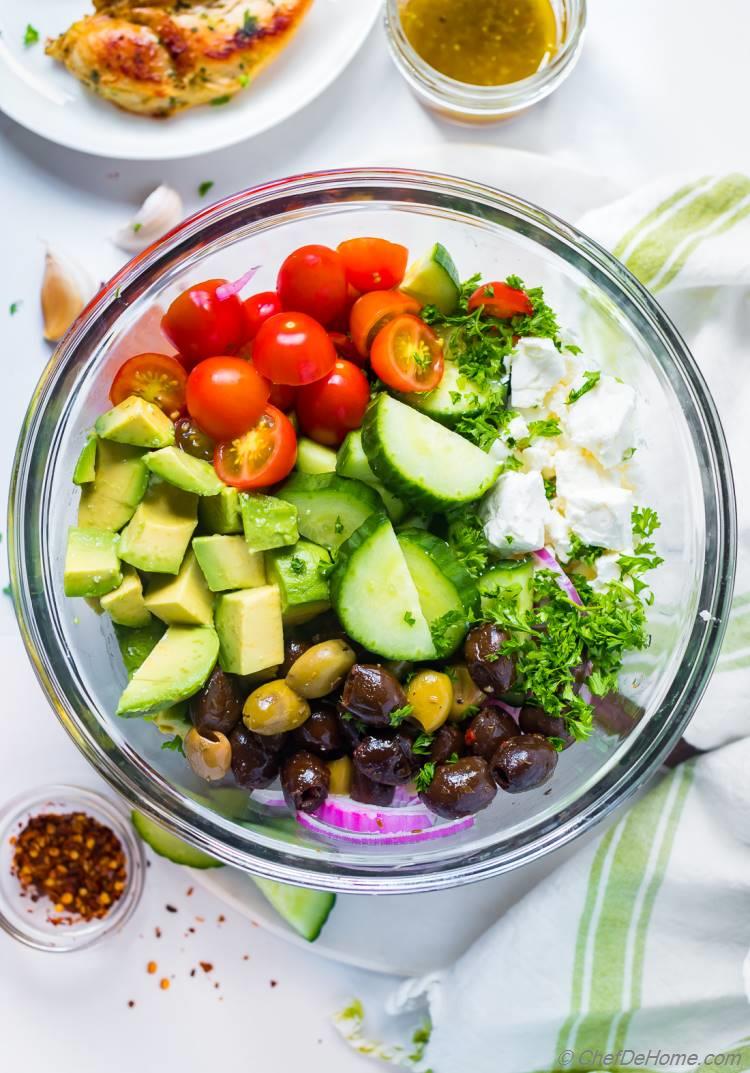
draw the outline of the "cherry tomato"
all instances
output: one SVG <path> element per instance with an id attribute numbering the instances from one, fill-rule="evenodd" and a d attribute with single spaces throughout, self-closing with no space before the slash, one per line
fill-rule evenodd
<path id="1" fill-rule="evenodd" d="M 261 325 L 272 316 L 282 311 L 281 300 L 276 292 L 268 291 L 248 297 L 243 303 L 247 327 L 245 342 L 253 341 Z"/>
<path id="2" fill-rule="evenodd" d="M 186 453 L 194 457 L 209 461 L 213 461 L 215 449 L 215 442 L 189 417 L 181 417 L 175 424 L 175 441 L 177 446 Z"/>
<path id="3" fill-rule="evenodd" d="M 269 398 L 269 402 L 276 407 L 286 413 L 292 409 L 296 400 L 297 388 L 283 384 L 272 384 Z"/>
<path id="4" fill-rule="evenodd" d="M 301 430 L 308 436 L 319 443 L 335 446 L 341 443 L 349 431 L 360 427 L 370 398 L 369 382 L 363 372 L 353 363 L 339 358 L 333 370 L 327 377 L 299 389 L 296 404 L 296 411 Z"/>
<path id="5" fill-rule="evenodd" d="M 422 306 L 415 299 L 398 291 L 374 291 L 360 297 L 352 307 L 350 319 L 350 336 L 357 350 L 364 358 L 368 356 L 373 339 L 378 332 L 389 320 L 401 314 L 417 314 Z"/>
<path id="6" fill-rule="evenodd" d="M 362 357 L 357 350 L 349 335 L 343 332 L 338 332 L 330 331 L 329 336 L 339 356 L 362 366 L 363 362 Z"/>
<path id="7" fill-rule="evenodd" d="M 379 290 L 387 290 L 398 286 L 403 279 L 407 267 L 408 251 L 406 247 L 380 238 L 359 238 L 342 242 L 337 249 L 344 262 L 347 279 L 352 286 L 363 293 Z"/>
<path id="8" fill-rule="evenodd" d="M 200 360 L 212 355 L 234 353 L 242 343 L 246 334 L 245 314 L 240 300 L 235 294 L 222 300 L 216 297 L 217 288 L 228 281 L 221 279 L 214 279 L 195 285 L 181 294 L 172 302 L 162 320 L 162 329 L 179 352 L 179 358 L 188 371 Z"/>
<path id="9" fill-rule="evenodd" d="M 304 313 L 281 313 L 270 318 L 261 326 L 253 345 L 253 361 L 259 372 L 274 383 L 296 386 L 310 383 L 327 375 L 333 368 L 336 358 L 335 349 L 325 329 L 316 321 Z"/>
<path id="10" fill-rule="evenodd" d="M 340 314 L 328 327 L 330 331 L 334 331 L 346 333 L 349 328 L 349 322 L 351 310 L 354 304 L 360 296 L 360 292 L 356 290 L 348 284 L 346 304 Z"/>
<path id="11" fill-rule="evenodd" d="M 438 385 L 443 375 L 444 365 L 442 342 L 432 329 L 416 316 L 405 314 L 390 321 L 378 333 L 373 343 L 371 353 L 371 363 L 373 371 L 388 387 L 401 392 L 428 392 Z"/>
<path id="12" fill-rule="evenodd" d="M 267 487 L 284 479 L 294 466 L 296 459 L 296 435 L 289 418 L 274 406 L 268 404 L 256 425 L 240 437 L 217 445 L 214 460 L 215 468 L 219 476 L 225 483 L 243 490 Z"/>
<path id="13" fill-rule="evenodd" d="M 136 395 L 158 406 L 171 417 L 177 416 L 185 404 L 186 373 L 179 361 L 172 356 L 156 353 L 143 353 L 129 358 L 117 371 L 110 389 L 110 399 L 115 406 L 131 395 Z"/>
<path id="14" fill-rule="evenodd" d="M 256 423 L 262 415 L 270 394 L 270 385 L 249 362 L 235 356 L 216 356 L 204 360 L 194 367 L 188 378 L 186 395 L 188 412 L 201 429 L 215 440 L 230 440 L 242 435 Z"/>
<path id="15" fill-rule="evenodd" d="M 278 274 L 277 289 L 284 310 L 306 313 L 325 326 L 332 324 L 344 312 L 347 302 L 348 291 L 344 264 L 339 254 L 326 246 L 310 245 L 297 249 L 285 259 Z"/>
<path id="16" fill-rule="evenodd" d="M 525 291 L 511 287 L 507 284 L 502 282 L 492 282 L 482 285 L 473 293 L 468 303 L 469 312 L 482 307 L 486 313 L 499 319 L 509 319 L 517 315 L 531 315 L 533 311 L 532 303 Z"/>

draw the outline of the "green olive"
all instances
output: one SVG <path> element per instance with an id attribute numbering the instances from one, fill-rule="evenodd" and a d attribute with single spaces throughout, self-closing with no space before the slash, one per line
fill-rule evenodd
<path id="1" fill-rule="evenodd" d="M 287 685 L 300 695 L 309 699 L 321 698 L 334 690 L 344 678 L 356 661 L 355 651 L 342 639 L 334 639 L 311 646 L 297 658 L 290 668 L 286 678 Z"/>
<path id="2" fill-rule="evenodd" d="M 229 771 L 231 763 L 231 746 L 229 740 L 223 733 L 215 731 L 200 732 L 193 726 L 187 733 L 184 740 L 184 749 L 187 760 L 194 773 L 202 779 L 210 782 L 222 780 Z"/>
<path id="3" fill-rule="evenodd" d="M 465 664 L 456 664 L 445 669 L 452 680 L 454 696 L 449 715 L 450 721 L 461 722 L 467 717 L 467 712 L 474 706 L 482 704 L 486 696 L 473 681 Z"/>
<path id="4" fill-rule="evenodd" d="M 406 692 L 407 703 L 412 707 L 411 716 L 419 722 L 427 733 L 432 734 L 445 723 L 453 706 L 454 691 L 451 679 L 446 673 L 433 670 L 418 671 L 409 682 Z"/>
<path id="5" fill-rule="evenodd" d="M 253 691 L 248 697 L 243 708 L 243 722 L 248 729 L 262 735 L 273 735 L 293 730 L 302 725 L 310 715 L 310 707 L 306 700 L 293 690 L 282 678 L 262 685 Z"/>

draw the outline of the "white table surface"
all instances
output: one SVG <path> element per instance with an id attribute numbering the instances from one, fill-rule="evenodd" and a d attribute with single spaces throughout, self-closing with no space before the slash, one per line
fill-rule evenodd
<path id="1" fill-rule="evenodd" d="M 413 163 L 421 150 L 462 141 L 529 150 L 633 184 L 669 171 L 697 168 L 707 171 L 748 164 L 746 55 L 750 18 L 747 0 L 723 0 L 709 11 L 695 0 L 592 0 L 587 42 L 577 71 L 555 96 L 519 120 L 486 129 L 463 129 L 430 116 L 414 101 L 389 61 L 380 26 L 342 78 L 307 110 L 263 137 L 213 156 L 165 164 L 108 162 L 56 147 L 0 118 L 0 202 L 3 222 L 0 249 L 0 373 L 0 498 L 5 499 L 14 442 L 28 399 L 49 352 L 41 338 L 38 291 L 45 242 L 73 252 L 97 277 L 106 278 L 123 260 L 107 239 L 157 183 L 167 181 L 183 193 L 188 211 L 198 206 L 197 185 L 208 178 L 215 182 L 211 197 L 305 169 L 368 162 Z M 25 950 L 0 933 L 0 1068 L 43 1073 L 120 1073 L 231 1068 L 280 1073 L 303 1067 L 313 1073 L 352 1073 L 366 1064 L 338 1041 L 327 1019 L 352 993 L 372 1002 L 387 991 L 389 980 L 320 960 L 252 927 L 196 888 L 189 896 L 186 875 L 157 858 L 149 870 L 146 894 L 134 920 L 120 935 L 93 951 L 60 958 Z M 4 798 L 36 784 L 67 780 L 96 787 L 98 781 L 53 719 L 21 650 L 9 601 L 0 596 L 0 664 L 3 674 L 3 758 L 0 796 Z M 189 975 L 201 960 L 214 964 L 212 972 Z M 159 966 L 156 976 L 146 975 L 146 963 L 153 958 Z M 162 975 L 172 979 L 168 992 L 157 988 Z M 15 317 L 7 315 L 10 302 L 23 303 Z M 7 582 L 7 565 L 0 562 L 0 587 Z"/>

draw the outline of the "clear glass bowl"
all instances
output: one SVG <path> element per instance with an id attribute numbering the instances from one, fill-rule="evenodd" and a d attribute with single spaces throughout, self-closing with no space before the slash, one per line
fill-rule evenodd
<path id="1" fill-rule="evenodd" d="M 400 893 L 443 888 L 494 875 L 544 855 L 596 823 L 644 782 L 679 738 L 702 695 L 717 656 L 730 602 L 735 560 L 735 516 L 732 482 L 725 442 L 715 408 L 692 356 L 661 308 L 620 263 L 573 227 L 514 197 L 468 181 L 410 171 L 354 170 L 297 176 L 240 193 L 198 213 L 126 266 L 94 299 L 53 356 L 31 401 L 16 456 L 10 503 L 10 557 L 17 612 L 24 639 L 40 681 L 63 725 L 98 771 L 132 803 L 187 840 L 228 863 L 271 878 L 339 891 Z M 113 717 L 125 676 L 111 627 L 81 601 L 65 599 L 62 582 L 66 528 L 74 522 L 78 493 L 70 478 L 87 430 L 108 404 L 107 393 L 114 372 L 128 352 L 123 336 L 149 308 L 164 304 L 189 283 L 217 276 L 237 277 L 250 265 L 262 265 L 252 287 L 273 287 L 279 263 L 294 247 L 311 242 L 333 245 L 354 235 L 374 234 L 407 244 L 416 255 L 440 239 L 451 251 L 464 275 L 481 270 L 486 279 L 516 273 L 530 284 L 542 284 L 562 323 L 577 332 L 584 347 L 640 390 L 649 442 L 641 451 L 641 501 L 657 508 L 663 521 L 657 544 L 667 563 L 654 576 L 656 600 L 651 612 L 652 647 L 628 665 L 621 686 L 646 712 L 626 739 L 601 734 L 561 755 L 555 778 L 544 790 L 518 795 L 500 794 L 471 830 L 433 843 L 363 849 L 317 839 L 232 786 L 212 788 L 194 778 L 179 754 L 161 750 L 161 738 L 150 723 Z"/>

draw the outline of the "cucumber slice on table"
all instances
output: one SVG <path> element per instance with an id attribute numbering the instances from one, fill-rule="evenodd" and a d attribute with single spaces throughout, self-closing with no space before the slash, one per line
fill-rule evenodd
<path id="1" fill-rule="evenodd" d="M 362 429 L 362 443 L 370 465 L 376 475 L 389 489 L 411 505 L 432 511 L 475 500 L 482 496 L 496 480 L 501 470 L 501 463 L 462 437 L 426 415 L 385 394 L 381 394 L 367 410 Z"/>
<path id="2" fill-rule="evenodd" d="M 427 620 L 438 657 L 449 657 L 462 641 L 467 629 L 467 621 L 478 606 L 479 594 L 475 581 L 458 560 L 447 543 L 423 529 L 412 528 L 399 531 L 397 538 L 405 557 L 408 568 L 418 592 L 422 611 Z"/>
<path id="3" fill-rule="evenodd" d="M 482 607 L 486 609 L 492 606 L 492 599 L 503 590 L 515 590 L 518 613 L 528 614 L 533 609 L 534 593 L 533 589 L 534 569 L 533 560 L 529 557 L 516 560 L 505 560 L 493 566 L 478 579 L 477 586 L 481 597 Z"/>
<path id="4" fill-rule="evenodd" d="M 342 477 L 336 474 L 312 474 L 297 473 L 290 478 L 277 493 L 277 497 L 294 505 L 298 512 L 298 528 L 301 535 L 312 542 L 332 550 L 339 548 L 362 524 L 371 515 L 382 510 L 382 503 L 377 493 L 363 482 Z"/>
<path id="5" fill-rule="evenodd" d="M 178 864 L 199 869 L 205 869 L 223 867 L 221 862 L 177 837 L 142 813 L 133 810 L 131 814 L 132 823 L 142 840 L 154 850 L 157 854 Z"/>
<path id="6" fill-rule="evenodd" d="M 403 519 L 407 511 L 406 504 L 387 490 L 384 486 L 375 476 L 369 464 L 363 448 L 361 430 L 357 429 L 348 433 L 339 450 L 336 461 L 336 472 L 341 476 L 362 481 L 375 489 L 379 494 L 392 521 L 396 523 Z"/>
<path id="7" fill-rule="evenodd" d="M 425 305 L 434 305 L 443 315 L 449 315 L 456 311 L 460 295 L 460 281 L 456 267 L 446 248 L 437 242 L 425 256 L 408 268 L 400 289 Z"/>
<path id="8" fill-rule="evenodd" d="M 483 411 L 490 398 L 490 391 L 483 389 L 461 374 L 455 361 L 449 359 L 445 361 L 443 377 L 437 387 L 428 392 L 399 394 L 399 399 L 443 424 L 450 426 L 463 417 L 475 416 Z"/>

